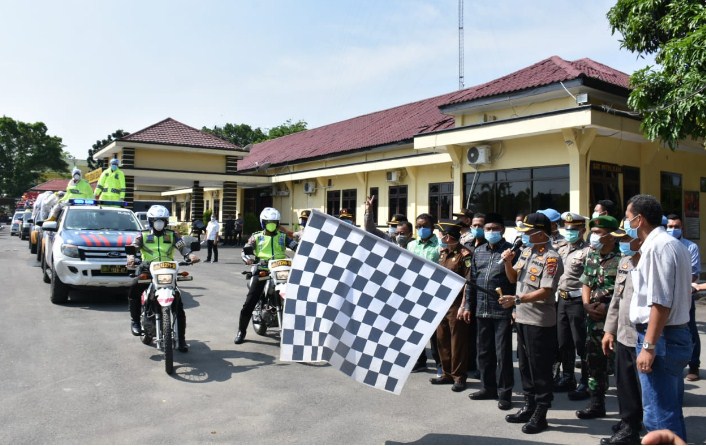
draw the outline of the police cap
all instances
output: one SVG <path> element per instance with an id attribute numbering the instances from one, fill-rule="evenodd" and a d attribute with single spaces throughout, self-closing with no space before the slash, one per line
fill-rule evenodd
<path id="1" fill-rule="evenodd" d="M 387 222 L 387 225 L 396 225 L 400 223 L 407 222 L 407 217 L 403 214 L 394 214 L 391 219 Z"/>
<path id="2" fill-rule="evenodd" d="M 579 214 L 567 211 L 561 214 L 561 218 L 564 222 L 568 223 L 583 224 L 585 225 L 587 218 Z"/>
<path id="3" fill-rule="evenodd" d="M 522 232 L 526 232 L 535 229 L 543 230 L 545 232 L 549 235 L 551 234 L 551 222 L 545 214 L 537 212 L 538 213 L 532 213 L 525 216 L 524 220 L 518 224 L 516 230 Z"/>
<path id="4" fill-rule="evenodd" d="M 448 235 L 458 240 L 460 239 L 460 233 L 461 227 L 456 221 L 448 220 L 443 220 L 436 224 L 436 228 L 440 230 L 444 235 Z"/>

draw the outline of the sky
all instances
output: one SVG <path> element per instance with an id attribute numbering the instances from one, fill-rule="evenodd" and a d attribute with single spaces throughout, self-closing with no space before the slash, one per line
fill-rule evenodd
<path id="1" fill-rule="evenodd" d="M 265 130 L 288 121 L 304 121 L 312 128 L 458 90 L 459 84 L 459 37 L 458 0 L 134 0 L 0 0 L 0 114 L 24 122 L 45 122 L 50 135 L 62 137 L 66 152 L 84 160 L 92 144 L 118 129 L 133 133 L 169 117 L 196 128 L 245 123 Z M 612 35 L 605 15 L 616 0 L 503 0 L 489 1 L 464 0 L 464 71 L 466 88 L 481 84 L 556 55 L 570 61 L 587 57 L 629 74 L 652 62 L 620 48 L 620 34 Z"/>

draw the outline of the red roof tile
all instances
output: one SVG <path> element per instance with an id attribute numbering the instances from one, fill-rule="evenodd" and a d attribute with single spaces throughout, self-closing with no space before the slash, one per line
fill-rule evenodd
<path id="1" fill-rule="evenodd" d="M 505 76 L 483 84 L 456 92 L 446 105 L 455 104 L 493 96 L 552 84 L 582 78 L 590 78 L 620 87 L 629 89 L 629 75 L 587 58 L 580 59 L 575 61 L 567 61 L 557 56 L 553 56 L 535 64 Z"/>
<path id="2" fill-rule="evenodd" d="M 238 163 L 238 170 L 248 170 L 265 163 L 276 164 L 318 158 L 341 153 L 411 140 L 415 135 L 454 127 L 454 118 L 440 113 L 439 106 L 449 100 L 450 94 L 436 97 L 400 106 L 289 135 L 257 144 L 252 148 L 251 153 Z"/>
<path id="3" fill-rule="evenodd" d="M 65 191 L 67 187 L 68 183 L 70 179 L 53 179 L 35 186 L 29 190 L 33 191 L 37 191 L 41 192 L 46 191 Z"/>
<path id="4" fill-rule="evenodd" d="M 183 146 L 201 148 L 238 150 L 240 148 L 229 142 L 179 122 L 171 118 L 166 119 L 141 130 L 117 140 L 123 141 Z"/>

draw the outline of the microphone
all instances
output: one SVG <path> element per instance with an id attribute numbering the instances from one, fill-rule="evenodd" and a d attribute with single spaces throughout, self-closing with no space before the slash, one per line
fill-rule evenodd
<path id="1" fill-rule="evenodd" d="M 522 239 L 518 237 L 514 242 L 511 248 L 510 247 L 511 251 L 518 251 L 522 244 Z M 501 264 L 504 262 L 504 258 L 501 258 L 498 262 L 497 260 L 497 264 Z"/>

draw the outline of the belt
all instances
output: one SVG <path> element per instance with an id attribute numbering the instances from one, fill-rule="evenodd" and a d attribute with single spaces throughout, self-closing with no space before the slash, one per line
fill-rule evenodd
<path id="1" fill-rule="evenodd" d="M 688 328 L 688 324 L 686 323 L 684 324 L 672 325 L 668 325 L 664 327 L 665 331 L 667 329 L 683 329 Z M 642 332 L 646 331 L 647 329 L 648 324 L 636 324 L 635 326 L 637 331 Z"/>
<path id="2" fill-rule="evenodd" d="M 119 193 L 122 191 L 119 189 L 112 188 L 111 187 L 110 192 L 115 193 Z"/>
<path id="3" fill-rule="evenodd" d="M 582 296 L 582 292 L 581 288 L 576 290 L 559 290 L 558 292 L 560 297 L 565 300 L 569 300 L 577 297 L 581 297 Z"/>

